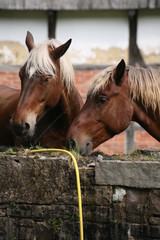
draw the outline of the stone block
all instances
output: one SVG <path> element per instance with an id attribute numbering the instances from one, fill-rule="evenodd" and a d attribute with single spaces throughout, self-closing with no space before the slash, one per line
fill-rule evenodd
<path id="1" fill-rule="evenodd" d="M 82 188 L 84 186 L 94 186 L 95 184 L 95 168 L 93 167 L 85 167 L 87 168 L 82 167 L 80 169 L 79 167 L 80 176 L 81 184 Z"/>
<path id="2" fill-rule="evenodd" d="M 150 190 L 149 197 L 149 214 L 152 215 L 159 215 L 160 217 L 160 190 L 155 190 L 154 188 L 151 192 Z"/>
<path id="3" fill-rule="evenodd" d="M 110 229 L 110 225 L 108 223 L 104 224 L 103 225 L 97 222 L 93 223 L 89 223 L 87 222 L 84 227 L 84 232 L 85 240 L 97 240 L 108 239 L 113 240 L 112 236 L 111 238 Z"/>
<path id="4" fill-rule="evenodd" d="M 123 186 L 129 187 L 140 188 L 160 188 L 160 170 L 159 172 L 160 165 L 160 161 L 132 161 L 112 160 L 104 160 L 96 164 L 95 170 L 95 174 L 96 184 L 101 185 Z"/>
<path id="5" fill-rule="evenodd" d="M 1 178 L 0 185 L 0 203 L 5 202 L 12 202 L 37 203 L 44 203 L 48 204 L 58 200 L 59 201 L 60 196 L 63 198 L 62 194 L 69 191 L 69 175 L 70 169 L 69 162 L 66 158 L 62 156 L 58 159 L 51 157 L 45 158 L 45 160 L 34 156 L 17 158 L 12 156 L 3 157 L 2 155 L 0 163 L 0 174 Z"/>
<path id="6" fill-rule="evenodd" d="M 112 188 L 109 186 L 92 186 L 92 185 L 89 187 L 82 187 L 82 200 L 85 205 L 94 206 L 98 205 L 99 206 L 107 206 L 111 204 L 112 200 Z"/>
<path id="7" fill-rule="evenodd" d="M 104 223 L 109 223 L 110 221 L 110 209 L 109 207 L 97 206 L 83 206 L 83 210 L 84 222 L 88 222 L 92 223 L 96 222 L 106 224 Z"/>
<path id="8" fill-rule="evenodd" d="M 149 223 L 152 225 L 159 225 L 160 227 L 160 215 L 152 215 L 154 216 L 150 216 L 149 219 Z"/>
<path id="9" fill-rule="evenodd" d="M 131 238 L 129 238 L 129 234 L 130 224 L 126 223 L 122 221 L 113 225 L 113 238 L 112 236 L 111 240 L 131 240 Z"/>

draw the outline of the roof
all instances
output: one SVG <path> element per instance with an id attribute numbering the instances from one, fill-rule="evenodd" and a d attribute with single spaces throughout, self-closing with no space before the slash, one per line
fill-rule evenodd
<path id="1" fill-rule="evenodd" d="M 160 0 L 57 0 L 39 0 L 35 1 L 23 0 L 3 0 L 1 1 L 0 2 L 0 9 L 11 10 L 98 10 L 119 9 L 151 9 L 160 8 Z"/>

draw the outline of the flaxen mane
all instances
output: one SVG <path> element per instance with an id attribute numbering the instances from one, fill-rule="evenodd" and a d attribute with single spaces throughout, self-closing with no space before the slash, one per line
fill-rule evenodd
<path id="1" fill-rule="evenodd" d="M 26 71 L 30 77 L 35 73 L 43 74 L 47 74 L 55 77 L 56 79 L 56 69 L 49 55 L 48 48 L 49 47 L 53 48 L 54 49 L 59 46 L 60 46 L 60 44 L 57 40 L 53 39 L 49 40 L 44 41 L 37 46 L 32 49 L 27 60 L 26 61 Z M 71 89 L 74 85 L 74 72 L 73 67 L 67 53 L 60 58 L 60 61 L 61 80 L 64 86 L 70 91 Z"/>
<path id="2" fill-rule="evenodd" d="M 128 66 L 126 66 L 126 70 L 128 73 L 128 78 L 131 98 L 135 101 L 140 99 L 147 110 L 150 106 L 155 113 L 156 109 L 160 111 L 160 69 L 156 69 L 150 68 L 146 69 L 138 67 Z M 114 81 L 113 77 L 113 73 L 116 67 L 112 66 L 105 69 L 97 75 L 92 79 L 90 89 L 89 87 L 88 95 L 94 96 L 99 90 L 105 87 L 111 80 Z"/>

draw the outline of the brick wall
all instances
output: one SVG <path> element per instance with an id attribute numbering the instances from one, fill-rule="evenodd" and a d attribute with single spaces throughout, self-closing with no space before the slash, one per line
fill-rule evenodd
<path id="1" fill-rule="evenodd" d="M 125 149 L 125 132 L 116 136 L 98 147 L 97 149 L 106 153 L 110 155 L 113 154 L 120 154 L 124 153 Z M 85 102 L 86 94 L 90 81 L 90 79 L 100 71 L 101 70 L 76 70 L 75 73 L 75 80 L 77 88 L 78 88 L 83 99 Z M 135 132 L 135 147 L 138 148 L 150 148 L 159 149 L 160 147 L 160 143 L 152 137 L 145 131 L 141 130 Z M 0 71 L 0 84 L 2 84 L 17 88 L 20 88 L 20 82 L 18 74 L 18 71 L 16 70 L 9 71 L 5 70 L 6 71 Z"/>
<path id="2" fill-rule="evenodd" d="M 19 76 L 17 71 L 11 71 L 13 72 L 7 71 L 0 71 L 0 84 L 7 85 L 11 87 L 17 88 L 20 89 L 20 83 Z"/>

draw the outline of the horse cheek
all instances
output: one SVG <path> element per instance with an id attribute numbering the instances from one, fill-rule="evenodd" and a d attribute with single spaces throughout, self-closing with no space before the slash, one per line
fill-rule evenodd
<path id="1" fill-rule="evenodd" d="M 115 103 L 114 102 L 110 102 L 105 108 L 102 112 L 101 117 L 102 115 L 102 119 L 101 119 L 104 124 L 105 124 L 106 128 L 112 132 L 116 132 L 117 130 L 117 126 L 120 124 L 118 123 L 117 122 L 118 117 L 119 119 L 118 112 L 117 114 L 118 109 Z"/>
<path id="2" fill-rule="evenodd" d="M 107 106 L 107 110 L 105 114 L 105 122 L 107 127 L 116 134 L 117 134 L 123 131 L 127 128 L 130 123 L 132 118 L 133 110 L 131 106 L 127 103 L 122 101 L 119 101 L 119 104 L 115 104 L 117 103 L 114 101 Z"/>
<path id="3" fill-rule="evenodd" d="M 125 130 L 129 125 L 132 119 L 133 112 L 133 108 L 132 105 L 129 104 L 131 103 L 125 102 L 124 101 L 122 106 L 119 106 L 119 108 L 117 108 L 117 127 L 119 131 L 117 132 L 121 132 Z"/>

